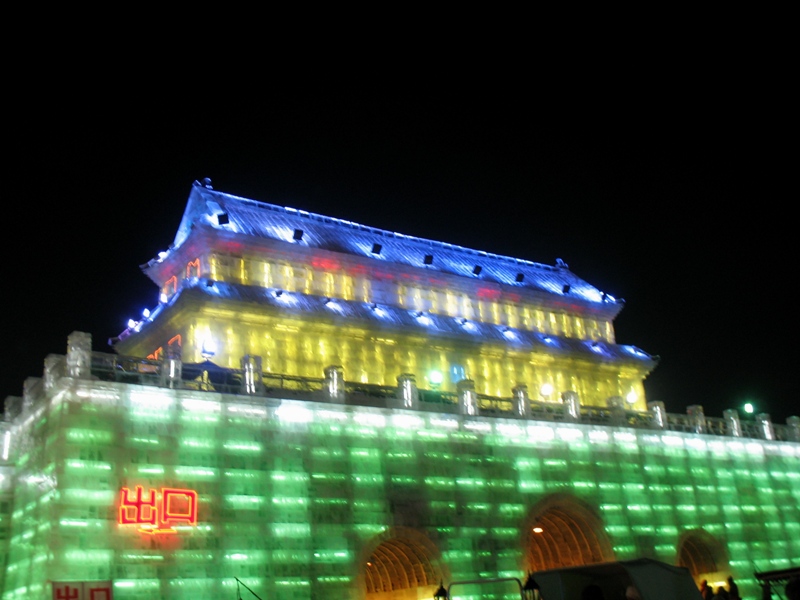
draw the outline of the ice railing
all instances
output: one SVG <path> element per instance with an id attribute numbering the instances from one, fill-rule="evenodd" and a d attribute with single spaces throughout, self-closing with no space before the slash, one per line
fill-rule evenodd
<path id="1" fill-rule="evenodd" d="M 300 377 L 263 372 L 259 356 L 243 356 L 240 369 L 223 368 L 208 360 L 202 363 L 183 363 L 179 356 L 169 354 L 159 361 L 91 351 L 91 339 L 78 332 L 69 337 L 67 357 L 52 355 L 46 359 L 44 381 L 32 377 L 26 381 L 24 399 L 10 397 L 6 401 L 6 420 L 12 420 L 42 387 L 46 390 L 62 377 L 103 381 L 275 399 L 293 399 L 387 408 L 397 408 L 475 416 L 528 419 L 538 421 L 567 422 L 647 429 L 657 429 L 707 435 L 800 442 L 800 417 L 791 416 L 785 425 L 773 424 L 768 413 L 740 420 L 737 410 L 724 410 L 722 418 L 705 416 L 701 405 L 688 406 L 686 414 L 666 413 L 663 402 L 649 402 L 647 411 L 631 410 L 620 396 L 608 398 L 605 406 L 582 405 L 578 393 L 571 391 L 562 392 L 559 402 L 539 401 L 530 398 L 525 385 L 514 386 L 510 397 L 495 397 L 477 393 L 473 380 L 465 379 L 458 383 L 456 392 L 418 388 L 414 373 L 405 373 L 398 376 L 396 386 L 365 384 L 346 380 L 343 368 L 334 364 L 326 368 L 321 378 Z"/>

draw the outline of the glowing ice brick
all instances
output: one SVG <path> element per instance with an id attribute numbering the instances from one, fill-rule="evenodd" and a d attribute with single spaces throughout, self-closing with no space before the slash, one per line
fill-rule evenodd
<path id="1" fill-rule="evenodd" d="M 285 404 L 276 410 L 276 416 L 282 421 L 298 423 L 308 423 L 312 421 L 314 416 L 312 410 L 294 405 Z"/>

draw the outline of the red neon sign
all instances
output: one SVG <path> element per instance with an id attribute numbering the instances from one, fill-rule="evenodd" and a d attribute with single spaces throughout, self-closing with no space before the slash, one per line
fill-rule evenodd
<path id="1" fill-rule="evenodd" d="M 155 360 L 159 360 L 160 356 L 163 352 L 163 346 L 161 346 L 155 350 L 155 352 L 147 356 L 148 359 Z M 182 345 L 182 338 L 179 333 L 172 338 L 168 342 L 168 346 L 172 346 L 176 342 L 179 347 Z"/>
<path id="2" fill-rule="evenodd" d="M 171 276 L 165 283 L 162 289 L 165 294 L 169 294 L 169 288 L 171 285 L 172 289 L 171 292 L 172 294 L 176 293 L 177 289 L 177 280 L 176 276 Z"/>
<path id="3" fill-rule="evenodd" d="M 135 486 L 133 494 L 127 487 L 121 489 L 118 524 L 123 525 L 139 525 L 138 530 L 148 534 L 165 533 L 175 533 L 174 524 L 197 526 L 197 512 L 198 496 L 196 491 L 176 488 L 162 488 L 159 494 L 151 488 L 146 494 L 141 486 Z"/>
<path id="4" fill-rule="evenodd" d="M 201 268 L 199 258 L 196 259 L 187 263 L 186 270 L 186 277 L 189 278 L 193 276 L 200 277 L 201 273 Z"/>
<path id="5" fill-rule="evenodd" d="M 72 581 L 68 582 L 52 582 L 53 600 L 112 600 L 113 596 L 112 581 L 101 581 L 75 582 Z"/>
<path id="6" fill-rule="evenodd" d="M 476 294 L 478 298 L 495 300 L 499 299 L 501 294 L 500 290 L 484 287 L 479 287 Z"/>
<path id="7" fill-rule="evenodd" d="M 320 257 L 315 257 L 311 260 L 313 268 L 318 268 L 329 271 L 335 271 L 340 269 L 340 264 L 336 261 L 332 259 Z"/>

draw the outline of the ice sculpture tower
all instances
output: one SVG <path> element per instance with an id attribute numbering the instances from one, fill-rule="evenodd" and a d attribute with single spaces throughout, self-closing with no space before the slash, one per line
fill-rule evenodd
<path id="1" fill-rule="evenodd" d="M 346 381 L 393 387 L 401 377 L 413 377 L 419 389 L 457 393 L 459 388 L 472 390 L 479 405 L 483 396 L 504 398 L 525 393 L 531 400 L 602 406 L 623 398 L 631 409 L 647 410 L 643 381 L 656 364 L 655 358 L 635 347 L 615 344 L 613 320 L 624 304 L 573 274 L 562 260 L 549 266 L 385 231 L 346 221 L 236 197 L 195 182 L 173 245 L 144 266 L 144 272 L 161 288 L 161 302 L 149 318 L 123 333 L 113 344 L 120 354 L 160 358 L 179 349 L 183 362 L 197 363 L 207 357 L 218 366 L 240 369 L 242 357 L 258 357 L 264 372 L 303 377 L 321 377 L 330 367 L 338 367 Z"/>

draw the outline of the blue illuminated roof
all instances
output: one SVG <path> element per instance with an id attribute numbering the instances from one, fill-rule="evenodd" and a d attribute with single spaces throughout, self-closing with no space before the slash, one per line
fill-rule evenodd
<path id="1" fill-rule="evenodd" d="M 173 244 L 175 250 L 185 242 L 193 228 L 199 225 L 246 236 L 277 240 L 299 245 L 452 274 L 484 281 L 503 284 L 603 306 L 606 311 L 615 314 L 621 309 L 622 301 L 607 295 L 571 272 L 563 261 L 551 266 L 374 228 L 348 221 L 247 199 L 216 191 L 196 182 L 192 189 L 187 207 Z M 150 265 L 162 259 L 154 259 Z"/>

